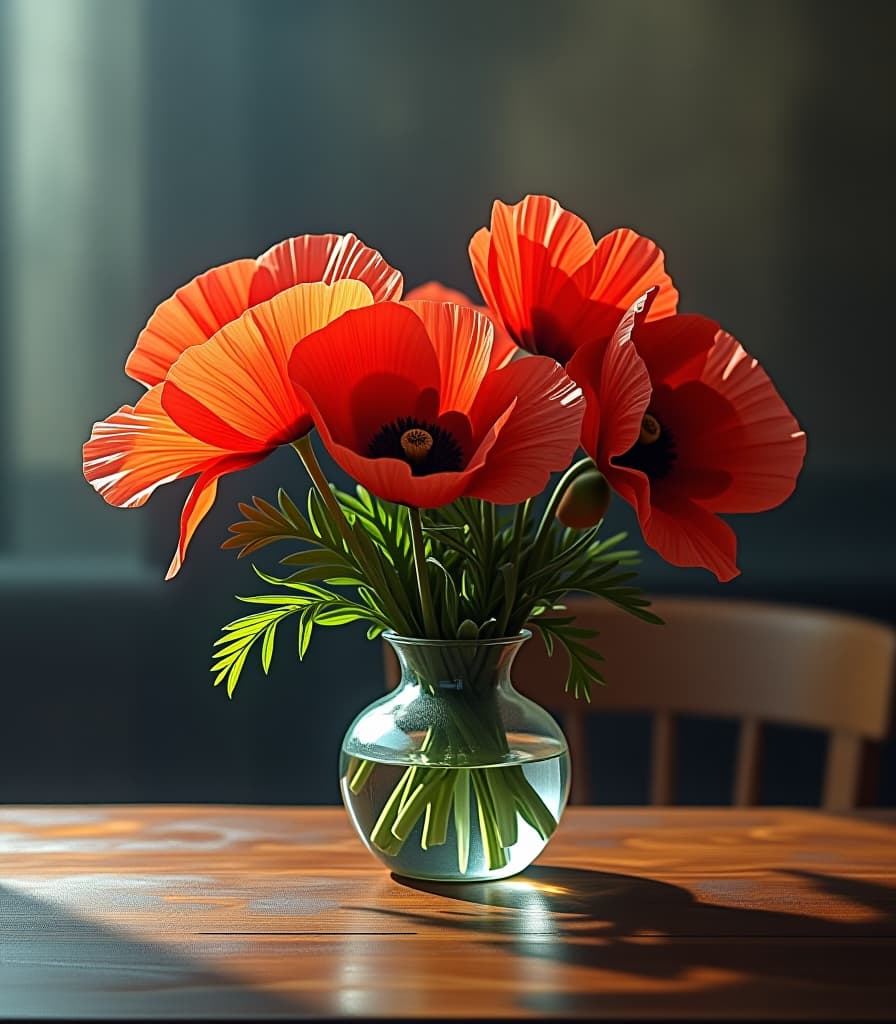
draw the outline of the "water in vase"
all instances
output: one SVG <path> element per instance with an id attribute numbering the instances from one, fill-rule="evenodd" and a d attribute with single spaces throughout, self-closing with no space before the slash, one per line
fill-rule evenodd
<path id="1" fill-rule="evenodd" d="M 545 742 L 545 737 L 509 736 L 511 753 L 495 764 L 466 767 L 430 763 L 418 755 L 402 759 L 359 758 L 342 752 L 340 767 L 340 784 L 343 800 L 359 833 L 371 852 L 397 875 L 427 879 L 470 881 L 505 878 L 524 870 L 544 848 L 565 806 L 569 784 L 569 756 L 565 744 Z"/>

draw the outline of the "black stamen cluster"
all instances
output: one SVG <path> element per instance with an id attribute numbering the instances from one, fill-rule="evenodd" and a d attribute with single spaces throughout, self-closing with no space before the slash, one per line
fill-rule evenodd
<path id="1" fill-rule="evenodd" d="M 412 475 L 421 476 L 441 472 L 460 471 L 463 467 L 463 452 L 458 442 L 451 433 L 435 425 L 410 417 L 402 417 L 382 427 L 371 440 L 368 447 L 368 456 L 372 458 L 396 458 L 405 461 L 411 467 Z M 409 430 L 424 430 L 433 438 L 433 443 L 426 455 L 416 460 L 408 457 L 401 443 L 402 436 Z"/>
<path id="2" fill-rule="evenodd" d="M 671 432 L 651 413 L 660 425 L 660 436 L 650 444 L 639 440 L 624 454 L 615 458 L 614 464 L 641 471 L 652 481 L 662 479 L 668 475 L 677 457 L 675 441 Z"/>

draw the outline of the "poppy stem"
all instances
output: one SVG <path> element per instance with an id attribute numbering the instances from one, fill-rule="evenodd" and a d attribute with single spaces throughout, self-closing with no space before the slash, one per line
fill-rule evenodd
<path id="1" fill-rule="evenodd" d="M 380 600 L 384 614 L 391 620 L 394 629 L 408 629 L 414 617 L 405 615 L 403 594 L 395 591 L 398 586 L 397 577 L 384 572 L 377 550 L 362 532 L 356 537 L 317 460 L 310 439 L 307 434 L 291 444 L 301 459 L 317 491 L 331 515 L 339 531 L 347 550 L 363 570 L 367 581 Z"/>
<path id="2" fill-rule="evenodd" d="M 408 505 L 408 514 L 410 523 L 415 569 L 425 630 L 431 638 L 437 638 L 439 634 L 438 624 L 436 620 L 426 564 L 425 545 L 422 528 L 422 523 L 419 509 Z"/>
<path id="3" fill-rule="evenodd" d="M 312 446 L 309 433 L 291 443 L 302 461 L 318 492 L 331 514 L 350 550 L 354 542 L 350 526 L 341 507 L 337 501 L 317 459 Z"/>
<path id="4" fill-rule="evenodd" d="M 544 543 L 559 504 L 567 489 L 575 479 L 587 470 L 594 467 L 594 461 L 589 457 L 585 457 L 569 467 L 559 481 L 551 496 L 543 514 L 532 543 L 524 554 L 532 553 L 534 564 L 538 565 L 538 556 Z"/>
<path id="5" fill-rule="evenodd" d="M 531 505 L 531 497 L 516 506 L 510 552 L 511 574 L 511 583 L 507 590 L 513 595 L 514 603 L 506 600 L 498 631 L 498 636 L 505 636 L 515 603 L 517 586 L 520 576 L 521 547 Z"/>

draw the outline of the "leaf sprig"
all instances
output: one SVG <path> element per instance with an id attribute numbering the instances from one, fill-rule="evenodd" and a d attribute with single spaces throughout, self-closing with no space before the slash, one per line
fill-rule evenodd
<path id="1" fill-rule="evenodd" d="M 573 616 L 563 616 L 563 598 L 572 591 L 594 594 L 649 622 L 661 622 L 633 582 L 638 552 L 619 548 L 626 534 L 600 539 L 600 524 L 584 532 L 564 528 L 553 517 L 560 485 L 537 526 L 528 501 L 511 513 L 479 499 L 465 498 L 426 514 L 422 521 L 425 561 L 424 572 L 438 637 L 482 638 L 516 634 L 527 625 L 539 634 L 550 656 L 558 643 L 568 654 L 567 689 L 589 700 L 591 684 L 603 682 L 598 665 L 602 657 L 590 643 L 598 633 L 577 625 Z M 353 495 L 333 488 L 330 502 L 311 489 L 304 514 L 282 488 L 274 505 L 257 496 L 238 507 L 245 518 L 229 528 L 233 535 L 222 544 L 243 558 L 277 542 L 298 547 L 279 561 L 294 571 L 281 578 L 255 568 L 256 575 L 282 593 L 238 598 L 261 608 L 224 626 L 213 655 L 214 682 L 232 695 L 253 647 L 259 646 L 263 672 L 269 672 L 279 625 L 291 616 L 296 616 L 298 656 L 304 658 L 315 626 L 337 626 L 356 621 L 366 621 L 370 640 L 390 629 L 407 636 L 425 636 L 413 550 L 409 509 L 375 498 L 359 485 Z"/>

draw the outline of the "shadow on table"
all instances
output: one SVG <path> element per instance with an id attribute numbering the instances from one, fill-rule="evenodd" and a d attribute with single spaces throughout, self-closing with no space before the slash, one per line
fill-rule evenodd
<path id="1" fill-rule="evenodd" d="M 148 1018 L 183 1017 L 218 1018 L 287 1017 L 314 1013 L 291 999 L 289 1004 L 183 957 L 175 950 L 140 940 L 76 916 L 65 909 L 0 884 L 0 1014 L 4 1018 L 46 1017 L 71 1018 Z"/>
<path id="2" fill-rule="evenodd" d="M 790 910 L 757 910 L 747 905 L 762 900 L 762 881 L 741 878 L 699 882 L 700 900 L 683 887 L 640 877 L 586 870 L 534 866 L 512 879 L 484 884 L 442 883 L 396 878 L 403 885 L 457 901 L 437 915 L 439 926 L 482 936 L 485 941 L 528 957 L 619 974 L 621 984 L 600 984 L 600 993 L 573 990 L 520 997 L 520 1005 L 540 1012 L 613 1012 L 617 1007 L 644 1013 L 659 1008 L 685 1008 L 691 1013 L 727 1010 L 782 1012 L 805 1007 L 807 993 L 833 1015 L 861 1016 L 863 1011 L 896 1006 L 896 889 L 887 885 L 806 871 L 781 871 L 781 877 L 798 878 L 812 886 L 802 891 L 821 917 Z M 852 920 L 833 919 L 845 901 L 851 904 Z M 495 908 L 486 917 L 464 903 Z M 706 901 L 707 894 L 726 901 L 726 905 Z M 424 915 L 402 915 L 420 921 Z M 433 925 L 434 914 L 424 918 Z"/>

